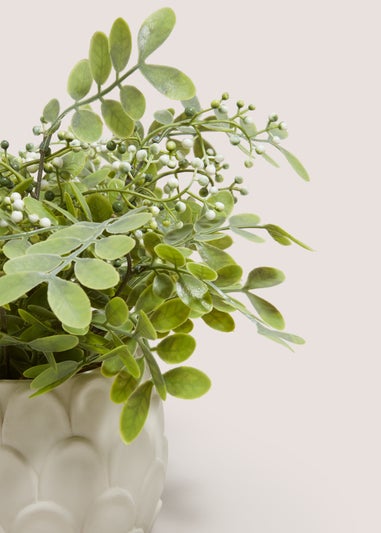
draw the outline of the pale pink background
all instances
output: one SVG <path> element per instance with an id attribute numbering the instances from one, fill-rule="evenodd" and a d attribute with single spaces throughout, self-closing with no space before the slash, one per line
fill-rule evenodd
<path id="1" fill-rule="evenodd" d="M 240 531 L 262 533 L 380 533 L 381 462 L 380 313 L 380 188 L 379 141 L 380 137 L 379 18 L 377 2 L 278 0 L 258 2 L 235 0 L 229 3 L 179 0 L 132 2 L 117 0 L 103 2 L 68 0 L 59 3 L 13 1 L 2 5 L 0 38 L 1 64 L 0 137 L 19 145 L 31 139 L 31 127 L 36 123 L 45 103 L 52 97 L 64 97 L 68 71 L 77 60 L 86 55 L 90 36 L 96 30 L 108 31 L 114 18 L 124 16 L 135 33 L 147 14 L 167 4 L 176 10 L 178 21 L 173 36 L 151 60 L 179 66 L 195 80 L 201 100 L 206 104 L 226 89 L 233 97 L 256 103 L 259 123 L 274 110 L 289 124 L 290 136 L 287 146 L 301 158 L 311 173 L 312 182 L 308 185 L 295 176 L 285 161 L 280 171 L 263 164 L 245 174 L 252 195 L 242 203 L 242 211 L 260 212 L 266 222 L 279 223 L 315 248 L 315 253 L 272 245 L 253 245 L 240 240 L 235 249 L 246 268 L 265 265 L 276 266 L 287 272 L 287 283 L 266 293 L 285 313 L 289 330 L 305 336 L 309 343 L 292 354 L 280 347 L 256 336 L 253 326 L 245 319 L 238 319 L 236 335 L 225 335 L 200 327 L 198 351 L 193 363 L 211 375 L 215 386 L 206 398 L 191 403 L 169 400 L 166 406 L 167 432 L 170 444 L 170 462 L 163 510 L 153 533 L 228 533 Z M 152 92 L 151 110 L 168 104 Z M 238 159 L 231 162 L 238 175 L 244 172 Z"/>

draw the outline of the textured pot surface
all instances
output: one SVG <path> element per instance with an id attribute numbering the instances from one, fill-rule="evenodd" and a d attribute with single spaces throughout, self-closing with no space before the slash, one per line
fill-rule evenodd
<path id="1" fill-rule="evenodd" d="M 123 445 L 118 432 L 120 407 L 109 400 L 110 381 L 96 372 L 78 375 L 47 394 L 30 399 L 29 382 L 0 381 L 0 533 L 149 533 L 160 506 L 167 461 L 167 444 L 164 432 L 162 405 L 157 397 L 152 398 L 150 413 L 143 431 L 131 445 Z"/>

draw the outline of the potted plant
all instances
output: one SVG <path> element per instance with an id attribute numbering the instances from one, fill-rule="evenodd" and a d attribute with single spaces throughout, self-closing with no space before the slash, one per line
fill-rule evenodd
<path id="1" fill-rule="evenodd" d="M 300 337 L 284 332 L 284 317 L 256 291 L 283 282 L 284 274 L 274 267 L 255 265 L 247 275 L 228 251 L 235 236 L 257 243 L 266 234 L 282 245 L 305 245 L 278 225 L 262 223 L 256 213 L 237 213 L 239 197 L 247 194 L 242 178 L 233 174 L 221 153 L 212 146 L 219 136 L 243 153 L 243 163 L 249 173 L 257 157 L 277 165 L 270 152 L 281 153 L 303 179 L 309 180 L 303 165 L 281 144 L 287 136 L 286 124 L 274 115 L 258 130 L 253 121 L 255 107 L 239 101 L 232 105 L 226 93 L 206 106 L 199 104 L 192 81 L 176 68 L 150 63 L 149 57 L 169 36 L 176 21 L 172 9 L 161 8 L 146 19 L 138 32 L 138 60 L 131 66 L 132 39 L 128 24 L 121 18 L 115 21 L 108 36 L 99 31 L 92 36 L 88 58 L 78 61 L 69 75 L 67 90 L 74 103 L 62 111 L 56 98 L 44 107 L 40 125 L 32 128 L 37 139 L 18 152 L 4 139 L 0 146 L 0 415 L 2 434 L 0 453 L 0 531 L 104 532 L 111 522 L 115 532 L 149 531 L 157 511 L 164 480 L 166 451 L 161 409 L 167 394 L 186 399 L 198 398 L 209 390 L 211 380 L 200 370 L 187 365 L 197 343 L 191 333 L 196 318 L 220 332 L 234 331 L 233 312 L 242 313 L 256 325 L 258 332 L 283 345 L 304 343 Z M 137 71 L 168 99 L 182 101 L 182 109 L 165 108 L 156 112 L 150 124 L 145 117 L 145 95 L 130 80 Z"/>

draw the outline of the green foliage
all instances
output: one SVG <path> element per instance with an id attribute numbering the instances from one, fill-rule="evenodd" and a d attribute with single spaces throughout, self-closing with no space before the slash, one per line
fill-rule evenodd
<path id="1" fill-rule="evenodd" d="M 240 213 L 237 206 L 240 195 L 247 194 L 242 177 L 233 174 L 213 146 L 222 146 L 221 138 L 245 154 L 241 172 L 250 173 L 253 161 L 260 156 L 275 166 L 279 165 L 263 149 L 263 144 L 281 153 L 304 181 L 310 178 L 300 161 L 280 144 L 288 138 L 283 122 L 270 120 L 262 129 L 253 124 L 253 106 L 231 106 L 226 95 L 204 107 L 195 95 L 195 86 L 186 74 L 174 67 L 145 63 L 173 31 L 176 17 L 170 8 L 161 8 L 146 19 L 140 28 L 137 41 L 138 63 L 129 65 L 134 50 L 128 22 L 118 17 L 108 35 L 99 31 L 90 39 L 89 58 L 80 60 L 69 73 L 67 89 L 73 103 L 63 111 L 57 99 L 51 99 L 43 109 L 40 127 L 34 129 L 40 140 L 13 154 L 5 140 L 0 147 L 0 379 L 30 379 L 33 396 L 47 392 L 79 372 L 98 367 L 105 378 L 112 380 L 111 400 L 122 404 L 120 428 L 123 441 L 130 442 L 140 433 L 147 416 L 153 390 L 164 400 L 168 394 L 185 399 L 201 397 L 210 387 L 210 379 L 199 370 L 181 365 L 192 356 L 197 344 L 191 333 L 198 318 L 215 331 L 230 333 L 236 328 L 232 313 L 240 312 L 256 325 L 258 333 L 286 347 L 305 342 L 300 337 L 283 331 L 285 324 L 280 311 L 256 292 L 283 283 L 284 273 L 273 267 L 254 265 L 247 276 L 235 259 L 233 243 L 242 237 L 251 244 L 262 242 L 267 235 L 283 246 L 295 244 L 310 250 L 308 246 L 276 224 L 262 223 L 255 213 Z M 183 109 L 165 108 L 154 111 L 151 123 L 143 124 L 147 100 L 139 85 L 139 78 L 131 80 L 137 71 L 169 99 L 182 101 Z M 164 373 L 161 365 L 180 365 Z M 259 252 L 248 252 L 256 264 Z"/>

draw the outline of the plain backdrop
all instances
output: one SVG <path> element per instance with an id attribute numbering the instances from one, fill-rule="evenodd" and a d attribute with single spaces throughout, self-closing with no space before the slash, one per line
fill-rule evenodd
<path id="1" fill-rule="evenodd" d="M 177 13 L 177 26 L 168 41 L 151 60 L 179 67 L 195 80 L 200 99 L 205 105 L 225 91 L 257 106 L 257 124 L 263 124 L 268 114 L 276 111 L 288 124 L 290 134 L 285 146 L 298 155 L 311 174 L 311 183 L 305 184 L 283 160 L 280 170 L 261 162 L 248 172 L 239 157 L 229 157 L 232 174 L 243 175 L 251 196 L 243 198 L 241 210 L 259 213 L 265 222 L 278 223 L 314 247 L 314 252 L 270 243 L 258 245 L 239 240 L 234 250 L 247 271 L 256 266 L 276 266 L 286 272 L 286 283 L 265 293 L 285 314 L 288 330 L 306 337 L 307 344 L 293 353 L 256 335 L 254 325 L 237 315 L 235 334 L 223 334 L 200 326 L 197 331 L 198 347 L 192 363 L 212 376 L 213 388 L 205 398 L 192 402 L 171 399 L 165 404 L 170 456 L 163 508 L 153 533 L 380 533 L 381 464 L 380 313 L 380 183 L 379 144 L 380 140 L 379 7 L 375 0 L 352 1 L 336 0 L 290 0 L 217 2 L 212 0 L 122 1 L 101 2 L 92 0 L 56 2 L 12 0 L 1 7 L 0 54 L 0 138 L 9 138 L 12 148 L 34 139 L 31 130 L 48 100 L 54 96 L 68 103 L 65 93 L 67 75 L 76 61 L 87 55 L 89 39 L 95 30 L 108 31 L 114 19 L 123 16 L 135 34 L 146 16 L 160 7 L 171 6 Z M 150 90 L 150 111 L 167 106 L 169 102 Z M 144 87 L 137 75 L 135 83 Z"/>

